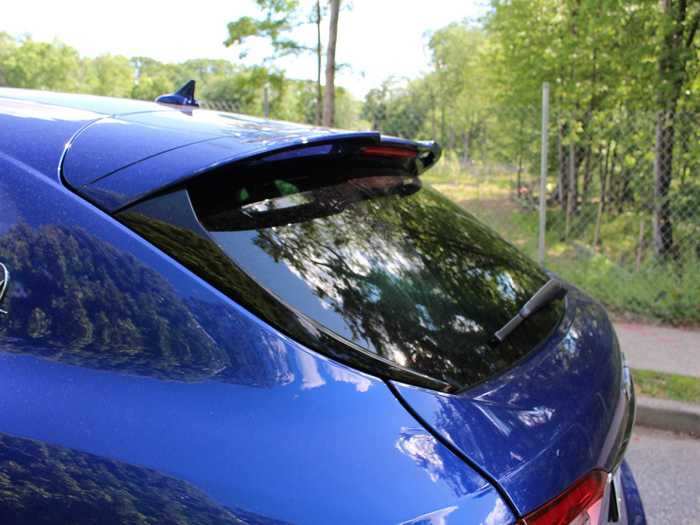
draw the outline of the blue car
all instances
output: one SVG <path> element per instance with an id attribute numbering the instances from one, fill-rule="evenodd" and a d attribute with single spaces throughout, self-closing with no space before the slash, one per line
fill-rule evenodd
<path id="1" fill-rule="evenodd" d="M 605 310 L 582 292 L 543 270 L 458 206 L 421 182 L 421 175 L 440 159 L 436 143 L 409 141 L 373 133 L 329 130 L 198 109 L 190 89 L 156 103 L 2 88 L 0 92 L 0 524 L 253 524 L 645 524 L 645 517 L 635 482 L 624 457 L 634 419 L 634 395 L 631 378 Z"/>

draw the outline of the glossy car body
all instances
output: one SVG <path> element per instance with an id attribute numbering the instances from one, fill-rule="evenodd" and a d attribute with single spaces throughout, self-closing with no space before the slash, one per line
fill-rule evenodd
<path id="1" fill-rule="evenodd" d="M 0 261 L 7 266 L 11 278 L 0 321 L 0 523 L 512 523 L 555 498 L 593 469 L 617 472 L 625 523 L 644 523 L 644 515 L 631 473 L 622 460 L 633 419 L 633 393 L 609 320 L 599 305 L 572 287 L 566 298 L 566 316 L 538 348 L 504 372 L 459 392 L 445 392 L 363 372 L 316 351 L 231 298 L 115 218 L 119 213 L 187 180 L 246 159 L 292 152 L 319 144 L 412 145 L 376 134 L 328 131 L 194 109 L 95 97 L 0 89 Z"/>

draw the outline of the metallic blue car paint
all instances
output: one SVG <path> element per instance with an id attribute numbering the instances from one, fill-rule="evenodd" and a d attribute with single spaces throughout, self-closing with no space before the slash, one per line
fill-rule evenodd
<path id="1" fill-rule="evenodd" d="M 36 254 L 0 253 L 0 259 L 29 270 L 17 270 L 7 300 L 8 314 L 0 323 L 19 322 L 14 304 L 32 312 L 34 302 L 44 308 L 43 290 L 31 289 L 30 276 L 56 280 L 63 288 L 53 292 L 69 299 L 74 293 L 91 294 L 92 310 L 82 312 L 96 328 L 98 311 L 119 310 L 127 302 L 168 301 L 152 313 L 169 328 L 161 337 L 178 328 L 191 343 L 190 352 L 175 353 L 163 362 L 161 352 L 145 348 L 134 354 L 112 345 L 112 340 L 93 341 L 88 333 L 75 333 L 75 324 L 51 322 L 70 314 L 70 300 L 36 315 L 40 326 L 32 320 L 17 334 L 0 326 L 0 434 L 22 438 L 30 462 L 42 462 L 31 454 L 57 449 L 83 458 L 87 465 L 104 457 L 117 470 L 123 465 L 146 476 L 157 475 L 205 494 L 216 508 L 244 519 L 248 512 L 258 517 L 256 523 L 397 523 L 443 519 L 445 523 L 482 522 L 490 518 L 501 524 L 515 520 L 496 490 L 436 440 L 402 408 L 384 383 L 316 355 L 271 329 L 110 218 L 29 167 L 3 154 L 0 158 L 0 192 L 4 204 L 0 212 L 0 248 L 13 240 Z M 148 287 L 113 282 L 122 276 L 145 276 Z M 88 261 L 96 267 L 93 273 L 72 275 L 72 267 Z M 82 261 L 63 261 L 64 255 L 78 248 Z M 128 316 L 112 326 L 115 334 L 128 323 Z M 110 279 L 121 291 L 108 293 Z M 58 498 L 51 503 L 58 509 L 64 501 Z M 22 266 L 25 255 L 34 261 Z"/>
<path id="2" fill-rule="evenodd" d="M 189 108 L 173 109 L 166 111 L 137 113 L 115 118 L 103 119 L 90 126 L 74 139 L 65 157 L 61 171 L 64 178 L 69 185 L 104 209 L 113 211 L 143 198 L 152 192 L 183 181 L 220 166 L 259 155 L 320 143 L 365 142 L 369 144 L 381 143 L 389 145 L 419 147 L 429 150 L 432 146 L 398 138 L 381 136 L 376 132 L 348 132 Z M 431 162 L 436 161 L 440 150 L 434 150 L 435 157 Z"/>
<path id="3" fill-rule="evenodd" d="M 382 137 L 376 132 L 348 132 L 183 107 L 170 107 L 148 102 L 5 88 L 0 88 L 0 127 L 3 131 L 0 151 L 27 163 L 44 174 L 55 177 L 58 169 L 67 183 L 106 209 L 121 207 L 167 184 L 174 184 L 209 169 L 244 158 L 319 142 L 363 141 L 401 146 L 416 146 L 416 142 L 394 137 Z M 199 146 L 182 152 L 175 151 L 190 145 Z M 138 190 L 129 188 L 138 183 Z"/>
<path id="4" fill-rule="evenodd" d="M 520 512 L 524 514 L 542 505 L 595 467 L 611 468 L 629 429 L 631 413 L 623 391 L 621 363 L 612 328 L 602 307 L 574 290 L 568 294 L 567 317 L 556 332 L 543 346 L 505 374 L 459 395 L 445 395 L 423 389 L 396 384 L 398 392 L 420 417 L 502 485 Z"/>
<path id="5" fill-rule="evenodd" d="M 143 198 L 152 193 L 165 187 L 177 184 L 211 170 L 266 151 L 265 147 L 258 144 L 242 144 L 236 140 L 225 137 L 189 145 L 184 148 L 167 152 L 134 164 L 96 181 L 78 188 L 77 191 L 108 211 L 115 211 Z M 287 143 L 279 143 L 278 148 L 283 149 L 287 146 L 299 145 L 295 139 Z M 342 135 L 337 140 L 344 140 L 349 137 Z M 324 143 L 328 142 L 327 137 L 322 137 Z"/>
<path id="6" fill-rule="evenodd" d="M 623 496 L 625 500 L 626 511 L 629 525 L 646 525 L 647 522 L 641 498 L 633 474 L 628 464 L 625 460 L 621 465 L 621 476 L 623 487 Z"/>
<path id="7" fill-rule="evenodd" d="M 165 111 L 140 113 L 101 120 L 86 129 L 73 141 L 62 166 L 62 174 L 68 184 L 75 188 L 87 185 L 142 160 L 199 142 L 218 139 L 218 145 L 225 145 L 225 155 L 213 157 L 200 168 L 216 163 L 226 162 L 277 149 L 309 143 L 319 139 L 338 138 L 366 138 L 377 142 L 380 136 L 375 132 L 340 132 L 306 126 L 275 122 L 251 117 L 228 115 L 205 110 L 169 108 Z M 158 167 L 167 174 L 171 167 L 165 159 Z M 179 173 L 171 175 L 173 181 L 178 181 Z M 185 152 L 178 160 L 191 154 Z M 129 172 L 118 175 L 131 177 Z"/>
<path id="8" fill-rule="evenodd" d="M 1 98 L 6 90 L 0 89 L 0 151 L 13 158 L 18 159 L 50 177 L 57 177 L 57 169 L 66 144 L 75 133 L 88 124 L 101 117 L 101 115 L 78 109 L 52 106 L 34 102 Z"/>
<path id="9" fill-rule="evenodd" d="M 76 191 L 90 199 L 104 209 L 110 211 L 115 211 L 166 187 L 180 183 L 211 170 L 261 153 L 266 150 L 254 145 L 243 145 L 228 138 L 220 138 L 193 144 L 183 148 L 166 152 L 126 167 L 92 183 L 77 187 Z M 281 150 L 286 146 L 280 145 Z"/>
<path id="10" fill-rule="evenodd" d="M 67 182 L 74 188 L 87 184 L 118 170 L 146 158 L 196 142 L 211 139 L 213 134 L 191 130 L 166 129 L 131 121 L 127 117 L 121 118 L 108 117 L 95 122 L 79 134 L 71 143 L 64 160 L 62 173 Z"/>
<path id="11" fill-rule="evenodd" d="M 70 108 L 104 115 L 120 115 L 139 112 L 172 111 L 167 107 L 152 102 L 81 94 L 73 94 L 34 90 L 10 88 L 2 87 L 0 91 L 0 97 L 4 98 L 29 101 L 49 105 Z"/>

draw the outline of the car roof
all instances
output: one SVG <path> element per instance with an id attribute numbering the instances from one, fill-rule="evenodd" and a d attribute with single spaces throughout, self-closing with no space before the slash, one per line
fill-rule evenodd
<path id="1" fill-rule="evenodd" d="M 25 101 L 30 103 L 68 108 L 103 115 L 121 115 L 135 112 L 154 111 L 163 111 L 168 108 L 154 102 L 76 93 L 65 93 L 39 90 L 1 87 L 0 92 L 0 113 L 2 107 L 7 100 Z"/>
<path id="2" fill-rule="evenodd" d="M 68 145 L 79 132 L 93 123 L 110 116 L 123 116 L 135 113 L 167 111 L 172 109 L 149 102 L 79 94 L 59 93 L 44 91 L 2 87 L 0 91 L 0 156 L 16 164 L 19 163 L 42 174 L 55 179 L 59 178 L 59 167 Z"/>
<path id="3" fill-rule="evenodd" d="M 56 177 L 63 161 L 63 175 L 70 184 L 81 186 L 144 159 L 185 146 L 210 140 L 223 139 L 233 154 L 237 151 L 271 151 L 292 143 L 303 143 L 319 136 L 337 135 L 339 131 L 182 106 L 171 106 L 152 102 L 87 95 L 7 88 L 0 88 L 0 152 L 29 165 L 47 175 Z"/>
<path id="4" fill-rule="evenodd" d="M 290 149 L 312 147 L 321 143 L 363 142 L 369 144 L 384 143 L 432 150 L 430 165 L 439 157 L 439 149 L 436 145 L 383 136 L 374 131 L 344 131 L 195 108 L 190 106 L 176 106 L 143 101 L 77 94 L 7 88 L 0 88 L 0 155 L 62 182 L 104 209 L 113 210 L 161 189 L 211 169 L 240 160 Z"/>
<path id="5" fill-rule="evenodd" d="M 21 90 L 15 90 L 0 88 L 0 155 L 4 160 L 47 175 L 56 176 L 59 163 L 67 142 L 75 133 L 90 122 L 101 117 L 101 115 L 87 110 L 45 104 L 15 95 L 22 95 Z"/>

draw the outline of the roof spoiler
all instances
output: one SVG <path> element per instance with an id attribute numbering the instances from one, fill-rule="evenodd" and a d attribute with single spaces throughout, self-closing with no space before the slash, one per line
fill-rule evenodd
<path id="1" fill-rule="evenodd" d="M 393 161 L 407 161 L 418 175 L 435 164 L 441 155 L 441 148 L 436 142 L 420 142 L 384 136 L 376 132 L 330 132 L 323 130 L 319 135 L 311 137 L 291 137 L 287 140 L 279 140 L 274 148 L 262 143 L 242 143 L 232 137 L 224 137 L 208 140 L 169 150 L 126 165 L 122 168 L 88 182 L 75 185 L 71 183 L 71 176 L 65 177 L 68 184 L 73 190 L 109 213 L 115 213 L 153 195 L 187 183 L 203 174 L 229 166 L 242 163 L 247 165 L 290 160 L 301 157 L 327 155 L 343 155 L 348 152 L 358 152 L 364 156 L 388 158 Z M 411 152 L 411 158 L 403 157 L 403 152 Z"/>

